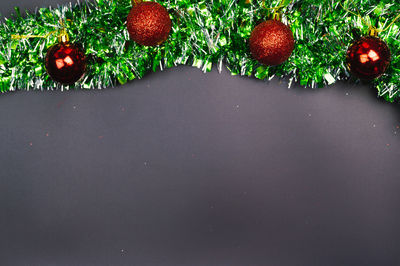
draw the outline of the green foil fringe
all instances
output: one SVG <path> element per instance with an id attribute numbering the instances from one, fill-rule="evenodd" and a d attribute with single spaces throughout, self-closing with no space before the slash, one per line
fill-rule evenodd
<path id="1" fill-rule="evenodd" d="M 82 89 L 104 88 L 126 83 L 137 78 L 141 78 L 150 70 L 156 71 L 179 65 L 193 65 L 208 73 L 215 65 L 220 71 L 224 63 L 233 75 L 254 76 L 259 79 L 287 78 L 289 87 L 295 82 L 303 86 L 314 88 L 330 85 L 340 80 L 358 81 L 350 75 L 344 63 L 347 47 L 358 37 L 367 34 L 368 28 L 360 18 L 344 10 L 336 0 L 294 0 L 283 11 L 283 21 L 291 26 L 297 45 L 290 59 L 280 66 L 270 67 L 261 65 L 250 57 L 248 42 L 252 29 L 261 21 L 269 18 L 271 11 L 262 7 L 262 1 L 236 0 L 179 0 L 157 1 L 168 9 L 173 23 L 173 28 L 168 40 L 159 47 L 144 47 L 130 41 L 126 26 L 126 18 L 132 6 L 130 0 L 95 0 L 97 1 L 72 4 L 51 8 L 41 8 L 33 13 L 21 14 L 18 8 L 12 18 L 3 18 L 0 24 L 0 91 L 58 89 Z M 11 34 L 32 35 L 45 35 L 60 27 L 60 19 L 65 20 L 72 42 L 80 43 L 84 48 L 89 60 L 88 74 L 79 83 L 72 86 L 64 86 L 53 81 L 46 73 L 44 62 L 47 49 L 58 41 L 55 35 L 44 39 L 35 39 L 13 40 Z M 378 89 L 378 95 L 390 102 L 398 101 L 400 97 L 400 21 L 396 21 L 390 28 L 379 35 L 390 47 L 392 55 L 392 61 L 387 73 L 371 83 Z M 400 2 L 389 0 L 346 0 L 341 3 L 349 9 L 360 12 L 364 19 L 378 28 L 383 28 L 390 24 L 400 11 Z M 266 6 L 273 7 L 279 4 L 281 0 L 265 0 Z"/>

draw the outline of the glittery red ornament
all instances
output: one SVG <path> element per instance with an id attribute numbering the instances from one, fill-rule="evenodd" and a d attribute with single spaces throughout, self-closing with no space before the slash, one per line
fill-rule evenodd
<path id="1" fill-rule="evenodd" d="M 379 38 L 372 36 L 368 36 L 360 38 L 356 41 L 348 48 L 346 60 L 347 61 L 347 65 L 351 73 L 361 79 L 366 80 L 371 80 L 376 78 L 382 75 L 387 69 L 389 65 L 391 60 L 391 56 L 390 51 L 386 43 Z"/>
<path id="2" fill-rule="evenodd" d="M 83 76 L 86 70 L 86 58 L 84 52 L 80 48 L 73 44 L 69 43 L 59 43 L 49 48 L 47 53 L 45 63 L 47 72 L 52 79 L 57 82 L 68 85 L 74 84 L 76 82 Z"/>
<path id="3" fill-rule="evenodd" d="M 251 55 L 252 53 L 253 58 L 263 64 L 272 66 L 281 64 L 287 60 L 291 54 L 294 48 L 294 41 L 293 34 L 289 27 L 281 22 L 275 19 L 271 19 L 263 22 L 256 26 L 252 32 L 249 40 Z"/>
<path id="4" fill-rule="evenodd" d="M 171 29 L 172 23 L 167 10 L 161 5 L 155 2 L 142 2 L 135 5 L 130 12 L 127 19 L 127 26 L 129 34 L 131 39 L 138 43 L 142 45 L 149 46 L 154 46 L 158 45 L 162 43 L 167 39 Z"/>

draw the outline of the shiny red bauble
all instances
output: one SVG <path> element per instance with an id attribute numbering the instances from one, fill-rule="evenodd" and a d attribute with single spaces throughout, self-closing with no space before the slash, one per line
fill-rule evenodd
<path id="1" fill-rule="evenodd" d="M 57 82 L 67 85 L 71 85 L 78 81 L 82 78 L 86 71 L 86 58 L 84 53 L 82 49 L 75 45 L 71 43 L 65 42 L 67 43 L 59 43 L 49 48 L 46 56 L 45 63 L 47 72 L 52 79 Z"/>
<path id="2" fill-rule="evenodd" d="M 257 25 L 252 32 L 249 40 L 250 50 L 252 57 L 258 61 L 263 64 L 272 66 L 281 64 L 287 60 L 290 56 L 294 48 L 294 41 L 293 34 L 290 28 L 279 20 L 272 19 L 263 22 Z"/>
<path id="3" fill-rule="evenodd" d="M 352 74 L 363 80 L 371 80 L 380 77 L 387 69 L 390 64 L 391 58 L 391 54 L 389 49 L 387 45 L 384 41 L 379 38 L 372 36 L 367 36 L 361 38 L 356 41 L 348 48 L 347 55 L 346 59 L 348 68 Z"/>
<path id="4" fill-rule="evenodd" d="M 127 26 L 130 37 L 133 41 L 145 46 L 155 46 L 160 44 L 164 42 L 168 37 L 172 27 L 172 23 L 167 10 L 163 6 L 158 3 L 154 2 L 142 2 L 135 5 L 131 10 L 128 16 L 127 21 Z"/>

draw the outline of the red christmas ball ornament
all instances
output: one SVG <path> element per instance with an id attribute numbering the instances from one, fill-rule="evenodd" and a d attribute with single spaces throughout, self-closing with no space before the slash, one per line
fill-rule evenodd
<path id="1" fill-rule="evenodd" d="M 61 42 L 49 48 L 46 56 L 45 63 L 47 72 L 52 79 L 57 82 L 67 85 L 73 84 L 82 78 L 85 73 L 86 69 L 86 58 L 84 52 L 77 46 L 71 43 L 67 42 Z"/>
<path id="2" fill-rule="evenodd" d="M 142 2 L 135 5 L 131 10 L 128 16 L 127 21 L 127 26 L 129 34 L 131 39 L 138 43 L 142 45 L 149 46 L 155 46 L 160 44 L 164 42 L 168 37 L 171 30 L 172 24 L 169 14 L 165 7 L 155 2 Z"/>
<path id="3" fill-rule="evenodd" d="M 387 69 L 390 64 L 391 58 L 391 54 L 389 49 L 387 45 L 384 41 L 377 37 L 373 36 L 366 36 L 359 39 L 352 44 L 348 49 L 346 59 L 348 68 L 352 74 L 363 80 L 372 80 L 381 76 Z"/>
<path id="4" fill-rule="evenodd" d="M 258 61 L 263 64 L 272 66 L 281 64 L 287 60 L 290 56 L 294 48 L 294 41 L 293 34 L 290 28 L 286 25 L 280 21 L 275 19 L 271 19 L 263 22 L 257 25 L 252 32 L 250 38 L 249 43 L 250 47 L 250 51 L 254 59 Z"/>

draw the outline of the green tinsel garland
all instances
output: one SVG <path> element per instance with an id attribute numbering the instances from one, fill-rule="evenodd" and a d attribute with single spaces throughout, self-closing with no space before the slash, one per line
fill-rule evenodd
<path id="1" fill-rule="evenodd" d="M 280 66 L 272 67 L 262 66 L 252 59 L 249 52 L 248 41 L 251 32 L 256 24 L 270 15 L 262 6 L 262 1 L 236 0 L 179 0 L 157 1 L 169 10 L 174 25 L 168 40 L 161 47 L 143 47 L 130 41 L 126 26 L 126 18 L 132 6 L 129 0 L 95 0 L 97 1 L 66 5 L 55 8 L 41 8 L 35 13 L 21 14 L 17 8 L 16 13 L 11 19 L 5 19 L 0 25 L 0 90 L 4 92 L 19 89 L 71 89 L 72 87 L 60 85 L 51 80 L 46 73 L 44 59 L 47 49 L 57 42 L 56 36 L 51 36 L 46 39 L 12 40 L 11 34 L 31 35 L 45 35 L 58 27 L 60 19 L 65 20 L 72 41 L 82 44 L 89 59 L 89 70 L 79 87 L 86 89 L 107 87 L 125 83 L 136 78 L 142 78 L 147 71 L 168 68 L 181 64 L 196 66 L 206 72 L 211 70 L 215 64 L 220 70 L 224 62 L 232 74 L 254 76 L 260 79 L 270 79 L 276 77 L 289 77 L 289 87 L 294 82 L 313 88 L 332 84 L 339 80 L 355 80 L 348 72 L 344 63 L 347 47 L 359 36 L 367 34 L 368 28 L 359 17 L 349 13 L 340 6 L 338 0 L 294 0 L 285 10 L 283 21 L 291 26 L 296 42 L 296 47 L 290 59 Z M 400 21 L 396 21 L 387 31 L 380 33 L 380 38 L 386 41 L 392 52 L 392 62 L 386 74 L 373 82 L 380 96 L 391 102 L 400 98 Z M 350 9 L 357 7 L 361 15 L 370 23 L 382 29 L 391 22 L 400 10 L 400 2 L 389 0 L 346 0 L 341 3 Z M 281 0 L 266 0 L 266 6 L 273 7 L 279 4 Z"/>

